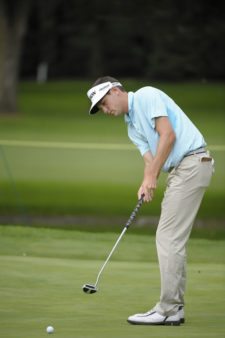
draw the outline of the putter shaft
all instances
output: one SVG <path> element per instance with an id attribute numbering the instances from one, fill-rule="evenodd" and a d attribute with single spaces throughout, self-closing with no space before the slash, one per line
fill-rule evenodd
<path id="1" fill-rule="evenodd" d="M 135 208 L 131 214 L 122 232 L 116 242 L 108 256 L 106 260 L 102 266 L 98 274 L 95 284 L 94 285 L 96 289 L 99 279 L 105 267 L 112 255 L 120 241 L 124 234 L 127 230 L 131 224 L 134 220 L 140 208 L 143 203 L 144 199 L 144 195 L 142 195 L 137 204 Z"/>

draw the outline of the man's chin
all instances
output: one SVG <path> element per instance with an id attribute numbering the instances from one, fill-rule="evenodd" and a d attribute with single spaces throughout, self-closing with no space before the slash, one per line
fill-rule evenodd
<path id="1" fill-rule="evenodd" d="M 113 115 L 116 117 L 121 115 L 123 113 L 119 111 L 115 111 L 117 112 L 113 112 Z"/>

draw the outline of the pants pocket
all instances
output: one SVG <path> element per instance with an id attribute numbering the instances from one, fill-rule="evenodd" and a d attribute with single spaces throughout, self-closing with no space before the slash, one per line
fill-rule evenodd
<path id="1" fill-rule="evenodd" d="M 202 156 L 204 157 L 199 158 L 199 164 L 200 168 L 199 175 L 199 186 L 204 187 L 208 187 L 210 183 L 212 175 L 214 171 L 214 162 L 213 158 L 206 156 Z"/>

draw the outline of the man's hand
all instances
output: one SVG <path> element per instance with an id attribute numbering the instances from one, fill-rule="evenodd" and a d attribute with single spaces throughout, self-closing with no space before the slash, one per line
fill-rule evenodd
<path id="1" fill-rule="evenodd" d="M 153 157 L 151 153 L 152 152 L 148 152 L 143 155 L 145 165 L 144 170 L 144 178 L 142 183 L 138 191 L 138 198 L 140 199 L 143 194 L 144 196 L 144 200 L 145 202 L 149 202 L 153 199 L 154 193 L 155 188 L 156 190 L 157 182 L 157 175 L 154 175 L 151 170 L 152 165 L 153 161 Z"/>
<path id="2" fill-rule="evenodd" d="M 138 191 L 138 198 L 140 199 L 143 194 L 144 196 L 144 201 L 146 202 L 151 202 L 154 196 L 154 192 L 157 186 L 157 177 L 156 177 L 153 175 L 148 175 L 143 181 L 141 186 Z"/>

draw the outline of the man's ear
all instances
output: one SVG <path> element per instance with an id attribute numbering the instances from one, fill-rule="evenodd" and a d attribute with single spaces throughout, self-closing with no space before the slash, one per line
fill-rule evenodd
<path id="1" fill-rule="evenodd" d="M 111 88 L 110 92 L 114 92 L 112 93 L 119 95 L 117 94 L 121 91 L 116 87 L 112 87 L 114 88 Z"/>

